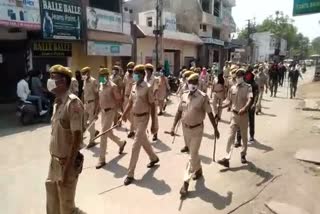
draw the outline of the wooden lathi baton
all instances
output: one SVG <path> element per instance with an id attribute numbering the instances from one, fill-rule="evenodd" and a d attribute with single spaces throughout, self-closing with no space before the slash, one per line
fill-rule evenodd
<path id="1" fill-rule="evenodd" d="M 119 124 L 117 124 L 115 125 L 109 129 L 103 132 L 92 139 L 91 142 L 93 142 L 97 139 L 111 131 L 119 126 Z"/>

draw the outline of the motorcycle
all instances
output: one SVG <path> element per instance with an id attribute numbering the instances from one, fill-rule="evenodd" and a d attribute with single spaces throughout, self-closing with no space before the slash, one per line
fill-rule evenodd
<path id="1" fill-rule="evenodd" d="M 180 85 L 180 81 L 179 78 L 178 78 L 174 76 L 170 75 L 168 78 L 169 85 L 171 89 L 171 92 L 175 93 L 175 91 L 176 93 Z"/>
<path id="2" fill-rule="evenodd" d="M 16 115 L 21 123 L 24 126 L 42 122 L 50 122 L 51 115 L 51 111 L 49 111 L 45 114 L 41 116 L 39 114 L 36 106 L 34 103 L 27 101 L 18 100 L 17 103 L 17 110 Z"/>

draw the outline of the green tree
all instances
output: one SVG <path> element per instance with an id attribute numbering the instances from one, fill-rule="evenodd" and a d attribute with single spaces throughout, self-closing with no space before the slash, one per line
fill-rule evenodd
<path id="1" fill-rule="evenodd" d="M 312 41 L 311 46 L 312 54 L 320 54 L 320 37 L 317 37 Z"/>

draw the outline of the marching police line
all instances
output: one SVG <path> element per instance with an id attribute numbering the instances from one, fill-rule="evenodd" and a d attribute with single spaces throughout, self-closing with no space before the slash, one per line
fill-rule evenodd
<path id="1" fill-rule="evenodd" d="M 120 138 L 113 134 L 113 129 L 122 125 L 122 122 L 130 121 L 128 138 L 134 138 L 127 175 L 124 181 L 124 185 L 128 185 L 134 182 L 134 175 L 141 148 L 146 152 L 150 160 L 147 168 L 152 168 L 160 161 L 153 149 L 147 137 L 147 128 L 151 117 L 151 133 L 155 142 L 158 138 L 159 123 L 157 118 L 163 114 L 169 89 L 168 80 L 162 72 L 155 72 L 152 64 L 140 65 L 130 62 L 125 73 L 120 66 L 114 66 L 111 73 L 107 68 L 101 67 L 99 71 L 99 79 L 97 80 L 91 76 L 91 68 L 85 67 L 80 71 L 84 82 L 83 87 L 83 103 L 74 93 L 73 88 L 74 80 L 70 69 L 61 65 L 55 65 L 50 68 L 50 78 L 46 86 L 56 97 L 52 119 L 52 128 L 50 144 L 50 150 L 51 158 L 46 186 L 47 194 L 47 214 L 61 214 L 82 213 L 76 207 L 74 201 L 78 177 L 82 170 L 84 158 L 80 151 L 82 145 L 84 130 L 88 130 L 90 134 L 88 148 L 95 146 L 94 140 L 101 136 L 99 159 L 95 169 L 99 169 L 106 165 L 105 158 L 109 138 L 119 146 L 118 154 L 122 154 L 127 144 L 126 140 Z M 249 141 L 254 142 L 254 115 L 261 113 L 261 103 L 263 96 L 263 92 L 268 90 L 268 67 L 263 64 L 252 66 L 233 64 L 227 61 L 222 73 L 212 76 L 206 68 L 192 68 L 181 71 L 182 82 L 176 94 L 180 97 L 170 134 L 175 137 L 177 127 L 181 123 L 185 144 L 181 151 L 189 154 L 188 164 L 184 174 L 184 180 L 180 192 L 182 198 L 187 196 L 190 181 L 200 179 L 203 175 L 199 154 L 204 128 L 204 120 L 207 114 L 209 118 L 217 140 L 220 136 L 218 126 L 223 108 L 231 112 L 229 135 L 225 157 L 217 162 L 221 165 L 228 168 L 234 147 L 242 147 L 240 157 L 243 164 L 247 163 L 248 126 L 250 129 L 250 137 Z M 95 128 L 95 122 L 101 113 L 101 134 Z M 210 99 L 207 93 L 207 88 L 211 88 Z M 213 101 L 213 109 L 210 102 L 211 97 Z"/>

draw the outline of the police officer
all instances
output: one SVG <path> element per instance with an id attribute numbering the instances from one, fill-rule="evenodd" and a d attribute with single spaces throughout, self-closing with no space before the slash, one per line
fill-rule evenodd
<path id="1" fill-rule="evenodd" d="M 112 69 L 112 74 L 111 78 L 112 82 L 114 82 L 118 87 L 120 93 L 123 98 L 124 89 L 124 86 L 123 79 L 121 75 L 122 68 L 117 65 L 114 65 Z M 115 125 L 118 121 L 120 117 L 120 115 L 119 111 L 121 111 L 121 107 L 123 106 L 121 106 L 117 108 L 117 111 L 114 118 L 114 123 Z"/>
<path id="2" fill-rule="evenodd" d="M 75 206 L 75 196 L 77 183 L 80 172 L 81 173 L 83 162 L 83 155 L 78 151 L 83 139 L 82 136 L 82 121 L 84 112 L 84 108 L 82 103 L 77 96 L 71 93 L 69 89 L 71 83 L 72 73 L 70 70 L 60 65 L 56 65 L 50 68 L 50 79 L 48 79 L 47 86 L 48 90 L 57 96 L 54 105 L 54 111 L 52 117 L 52 126 L 50 146 L 50 153 L 51 157 L 48 177 L 46 181 L 47 205 L 47 214 L 64 214 L 79 213 L 79 210 Z"/>
<path id="3" fill-rule="evenodd" d="M 127 71 L 124 77 L 124 96 L 123 101 L 124 99 L 123 108 L 124 110 L 126 106 L 127 106 L 131 92 L 133 84 L 134 84 L 133 75 L 133 70 L 135 66 L 135 63 L 133 62 L 129 62 L 127 65 Z M 130 130 L 127 137 L 130 138 L 134 137 L 135 134 L 134 131 L 133 116 L 131 112 L 130 111 L 128 118 L 128 119 L 130 123 Z"/>
<path id="4" fill-rule="evenodd" d="M 84 121 L 86 125 L 89 119 L 89 124 L 93 122 L 97 117 L 99 112 L 99 96 L 98 92 L 99 88 L 99 85 L 97 80 L 91 76 L 91 69 L 90 67 L 86 67 L 82 69 L 81 70 L 82 78 L 84 81 L 84 90 L 83 88 L 84 98 L 85 117 Z M 86 148 L 90 148 L 96 145 L 92 140 L 99 132 L 95 130 L 95 123 L 93 123 L 89 129 L 90 137 L 90 142 Z"/>
<path id="5" fill-rule="evenodd" d="M 153 90 L 154 98 L 155 98 L 156 110 L 158 107 L 158 94 L 159 84 L 159 80 L 154 74 L 154 69 L 153 65 L 148 63 L 148 64 L 145 65 L 146 73 L 145 80 L 150 86 Z M 157 141 L 158 139 L 158 131 L 159 127 L 158 116 L 157 113 L 155 117 L 156 121 L 155 120 L 156 128 L 156 132 L 151 134 L 153 134 L 153 141 Z"/>
<path id="6" fill-rule="evenodd" d="M 256 109 L 256 113 L 257 115 L 262 112 L 262 105 L 261 105 L 263 97 L 264 92 L 264 90 L 266 94 L 268 91 L 268 78 L 264 71 L 264 66 L 262 65 L 261 64 L 256 72 L 258 72 L 255 75 L 255 81 L 257 84 L 259 88 L 259 94 Z"/>
<path id="7" fill-rule="evenodd" d="M 290 84 L 290 99 L 293 99 L 291 98 L 296 97 L 297 86 L 298 84 L 299 77 L 303 79 L 303 78 L 300 71 L 299 66 L 296 66 L 295 68 L 290 71 L 289 72 L 289 76 L 288 76 Z"/>
<path id="8" fill-rule="evenodd" d="M 187 90 L 188 90 L 188 87 L 187 78 L 195 72 L 191 71 L 185 71 L 182 75 L 182 80 L 179 87 L 177 91 L 177 95 L 181 98 L 183 93 Z"/>
<path id="9" fill-rule="evenodd" d="M 139 156 L 140 150 L 142 146 L 149 157 L 150 162 L 146 167 L 150 168 L 154 167 L 159 161 L 159 157 L 155 154 L 147 137 L 146 132 L 150 115 L 152 120 L 151 125 L 151 133 L 156 133 L 156 125 L 155 120 L 156 108 L 154 99 L 153 88 L 150 87 L 148 83 L 144 81 L 145 75 L 145 65 L 137 65 L 134 69 L 133 79 L 136 83 L 133 87 L 130 95 L 128 104 L 125 109 L 122 117 L 120 121 L 126 121 L 131 110 L 132 111 L 136 132 L 132 149 L 132 151 L 127 177 L 124 182 L 125 186 L 131 184 L 134 180 L 134 173 Z"/>
<path id="10" fill-rule="evenodd" d="M 244 82 L 244 78 L 245 70 L 243 69 L 238 69 L 236 76 L 236 85 L 232 86 L 228 94 L 226 101 L 222 106 L 222 108 L 227 108 L 225 107 L 231 106 L 231 115 L 230 132 L 228 142 L 226 149 L 227 154 L 226 157 L 218 161 L 218 163 L 226 167 L 229 167 L 229 161 L 231 157 L 232 153 L 232 148 L 231 148 L 234 143 L 236 133 L 239 128 L 241 133 L 243 143 L 242 147 L 241 156 L 241 161 L 243 164 L 247 163 L 246 157 L 247 151 L 247 145 L 248 139 L 247 135 L 248 127 L 248 110 L 252 104 L 253 98 L 251 86 Z"/>
<path id="11" fill-rule="evenodd" d="M 99 79 L 100 85 L 99 96 L 99 100 L 101 112 L 101 123 L 102 131 L 105 131 L 111 128 L 114 117 L 121 102 L 122 98 L 119 91 L 118 86 L 110 80 L 109 76 L 109 72 L 107 68 L 101 68 L 99 72 Z M 107 148 L 107 139 L 109 138 L 116 143 L 119 147 L 119 154 L 123 154 L 122 153 L 127 142 L 121 140 L 111 131 L 101 137 L 100 150 L 100 156 L 98 164 L 96 167 L 98 169 L 102 168 L 105 164 L 105 156 Z"/>
<path id="12" fill-rule="evenodd" d="M 174 131 L 177 124 L 181 118 L 184 140 L 190 151 L 190 155 L 188 164 L 185 172 L 184 181 L 183 185 L 180 191 L 181 196 L 184 197 L 188 194 L 189 183 L 191 179 L 196 180 L 200 178 L 203 174 L 199 155 L 199 151 L 203 134 L 204 126 L 203 122 L 207 113 L 212 124 L 214 129 L 215 136 L 219 139 L 220 135 L 213 115 L 208 96 L 204 93 L 198 89 L 199 79 L 199 74 L 192 74 L 188 79 L 188 86 L 189 90 L 184 93 L 180 102 L 175 118 L 173 126 L 171 130 L 171 135 L 174 135 Z"/>
<path id="13" fill-rule="evenodd" d="M 222 109 L 218 107 L 221 106 L 223 101 L 225 98 L 225 81 L 222 73 L 220 74 L 219 74 L 217 79 L 214 79 L 212 86 L 211 95 L 210 97 L 213 98 L 213 108 L 216 120 L 220 121 L 222 113 Z"/>

